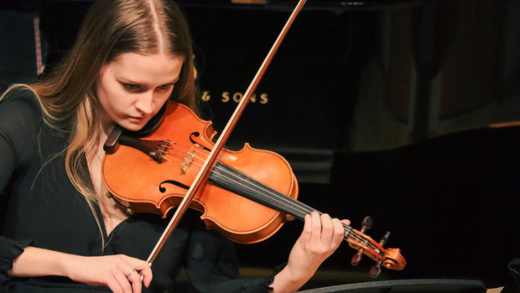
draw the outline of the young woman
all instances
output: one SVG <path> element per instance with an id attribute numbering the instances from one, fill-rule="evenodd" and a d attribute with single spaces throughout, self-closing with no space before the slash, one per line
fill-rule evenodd
<path id="1" fill-rule="evenodd" d="M 240 280 L 232 243 L 216 231 L 208 231 L 195 212 L 188 212 L 163 249 L 152 270 L 144 260 L 152 250 L 168 222 L 155 215 L 147 214 L 129 215 L 109 196 L 101 178 L 102 145 L 115 123 L 129 130 L 139 130 L 153 117 L 168 99 L 180 102 L 196 110 L 196 91 L 191 39 L 186 21 L 175 4 L 167 0 L 99 0 L 94 3 L 84 22 L 75 46 L 64 61 L 46 78 L 33 84 L 13 86 L 1 99 L 0 109 L 0 204 L 6 211 L 0 243 L 0 279 L 2 292 L 89 292 L 100 291 L 127 292 L 162 292 L 175 289 L 174 278 L 183 265 L 189 275 L 193 292 L 295 292 L 312 276 L 319 266 L 341 243 L 344 230 L 339 220 L 315 213 L 306 216 L 304 230 L 291 252 L 286 265 L 276 270 L 271 277 L 264 280 Z"/>

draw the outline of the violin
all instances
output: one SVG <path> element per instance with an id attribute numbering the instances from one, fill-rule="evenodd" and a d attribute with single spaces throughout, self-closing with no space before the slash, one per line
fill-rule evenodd
<path id="1" fill-rule="evenodd" d="M 105 155 L 102 166 L 103 179 L 107 188 L 117 201 L 132 211 L 157 213 L 165 218 L 168 212 L 179 205 L 214 145 L 213 141 L 217 133 L 210 122 L 202 120 L 186 106 L 173 102 L 167 102 L 162 110 L 164 116 L 157 125 L 142 137 L 126 133 L 120 128 L 114 129 L 105 143 Z M 243 149 L 236 151 L 223 149 L 211 171 L 206 184 L 197 191 L 189 207 L 204 213 L 201 217 L 208 228 L 216 229 L 233 241 L 240 243 L 255 243 L 267 239 L 279 230 L 286 221 L 296 218 L 302 220 L 315 209 L 297 201 L 298 185 L 296 178 L 289 164 L 282 156 L 270 151 L 255 149 L 246 143 Z M 398 248 L 382 248 L 388 240 L 389 232 L 379 243 L 363 233 L 372 226 L 372 219 L 366 218 L 363 222 L 363 227 L 358 231 L 344 224 L 344 238 L 350 246 L 358 251 L 351 263 L 357 266 L 363 254 L 378 262 L 370 271 L 371 276 L 375 277 L 379 276 L 381 266 L 395 270 L 402 270 L 406 263 Z"/>

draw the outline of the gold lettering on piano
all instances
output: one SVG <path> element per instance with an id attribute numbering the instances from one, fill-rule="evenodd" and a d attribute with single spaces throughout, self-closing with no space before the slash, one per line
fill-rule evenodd
<path id="1" fill-rule="evenodd" d="M 221 94 L 221 102 L 226 103 L 227 103 L 232 100 L 236 103 L 239 103 L 242 98 L 243 98 L 244 94 L 241 92 L 234 92 L 232 95 L 230 92 L 226 91 Z M 261 93 L 259 99 L 256 93 L 254 93 L 250 98 L 250 102 L 256 103 L 257 101 L 261 104 L 267 104 L 268 102 L 268 94 L 266 93 Z M 202 96 L 201 99 L 206 102 L 210 100 L 211 96 L 209 91 L 204 91 Z"/>
<path id="2" fill-rule="evenodd" d="M 260 103 L 263 104 L 267 104 L 268 102 L 268 96 L 265 92 L 264 94 L 261 94 L 260 99 Z"/>
<path id="3" fill-rule="evenodd" d="M 204 91 L 203 95 L 201 99 L 204 101 L 209 101 L 211 97 L 212 96 L 210 96 L 208 91 Z"/>
<path id="4" fill-rule="evenodd" d="M 226 103 L 230 100 L 229 93 L 230 92 L 223 92 L 222 94 L 223 100 L 222 98 L 222 102 Z"/>
<path id="5" fill-rule="evenodd" d="M 243 94 L 239 92 L 236 92 L 233 96 L 233 100 L 237 103 L 239 103 L 243 96 Z"/>

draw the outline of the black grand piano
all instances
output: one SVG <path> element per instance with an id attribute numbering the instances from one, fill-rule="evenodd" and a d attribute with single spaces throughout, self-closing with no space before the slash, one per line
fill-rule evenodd
<path id="1" fill-rule="evenodd" d="M 388 231 L 392 232 L 388 245 L 400 248 L 408 263 L 403 272 L 383 271 L 380 280 L 432 278 L 481 280 L 489 289 L 514 283 L 507 264 L 520 256 L 520 126 L 516 123 L 520 118 L 520 3 L 516 0 L 410 0 L 364 1 L 308 0 L 264 78 L 228 144 L 230 149 L 240 149 L 246 141 L 256 148 L 267 149 L 280 153 L 290 162 L 300 183 L 300 200 L 336 217 L 349 217 L 356 229 L 367 214 L 374 218 L 374 227 L 367 233 L 377 240 Z M 190 23 L 194 40 L 203 117 L 212 120 L 217 130 L 222 129 L 248 85 L 297 1 L 293 0 L 243 1 L 251 4 L 242 4 L 229 0 L 178 0 Z M 91 2 L 48 0 L 35 6 L 40 11 L 42 31 L 46 37 L 45 58 L 48 71 L 72 43 L 82 15 Z M 287 223 L 273 238 L 252 246 L 236 245 L 245 273 L 251 276 L 264 274 L 262 270 L 283 263 L 303 224 Z M 369 280 L 368 271 L 373 264 L 368 258 L 355 268 L 349 267 L 354 251 L 344 244 L 324 265 L 308 288 Z"/>

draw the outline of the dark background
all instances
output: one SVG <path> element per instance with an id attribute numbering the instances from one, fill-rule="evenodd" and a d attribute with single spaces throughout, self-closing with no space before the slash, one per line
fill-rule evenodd
<path id="1" fill-rule="evenodd" d="M 268 103 L 251 102 L 227 146 L 238 150 L 246 143 L 281 153 L 291 164 L 300 183 L 300 201 L 339 218 L 349 218 L 356 230 L 366 215 L 374 217 L 374 227 L 367 233 L 377 240 L 388 231 L 392 232 L 388 246 L 400 248 L 408 263 L 404 270 L 399 272 L 384 270 L 379 279 L 445 278 L 482 280 L 490 289 L 513 282 L 506 264 L 520 255 L 520 220 L 519 216 L 520 172 L 520 130 L 519 126 L 489 127 L 497 123 L 517 121 L 520 116 L 519 82 L 520 70 L 520 4 L 517 0 L 359 1 L 355 5 L 351 2 L 309 0 L 257 90 L 257 97 L 267 92 Z M 222 93 L 243 93 L 287 18 L 295 1 L 272 1 L 267 6 L 237 5 L 224 1 L 179 1 L 188 18 L 194 39 L 200 88 L 212 97 L 201 104 L 203 115 L 213 121 L 217 130 L 221 130 L 237 103 L 222 101 Z M 48 70 L 72 44 L 82 16 L 90 5 L 90 1 L 1 1 L 0 10 L 0 87 L 16 82 L 29 82 L 37 78 L 33 19 L 40 16 L 43 35 L 43 56 Z M 261 276 L 285 261 L 303 226 L 301 222 L 288 222 L 275 236 L 257 245 L 236 245 L 243 273 L 247 276 Z M 373 261 L 365 259 L 354 269 L 348 264 L 355 251 L 344 244 L 324 264 L 308 288 L 372 280 L 367 276 Z"/>

